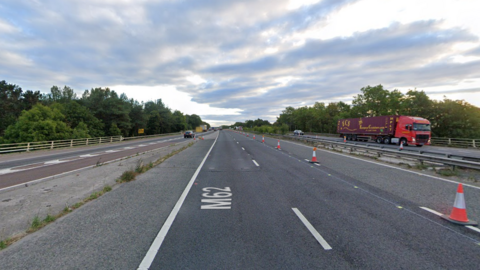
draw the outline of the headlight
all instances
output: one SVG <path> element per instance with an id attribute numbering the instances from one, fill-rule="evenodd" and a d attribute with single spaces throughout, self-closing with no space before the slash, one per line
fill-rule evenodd
<path id="1" fill-rule="evenodd" d="M 416 140 L 413 136 L 412 138 L 412 142 L 416 142 Z"/>

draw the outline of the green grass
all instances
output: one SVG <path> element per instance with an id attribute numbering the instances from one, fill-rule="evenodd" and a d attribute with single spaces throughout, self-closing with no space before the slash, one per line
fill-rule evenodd
<path id="1" fill-rule="evenodd" d="M 438 173 L 443 176 L 458 176 L 459 174 L 457 170 L 445 169 L 441 169 L 443 170 L 439 170 Z"/>
<path id="2" fill-rule="evenodd" d="M 56 219 L 55 217 L 48 214 L 43 221 L 45 223 L 49 223 L 55 221 Z"/>
<path id="3" fill-rule="evenodd" d="M 126 171 L 121 175 L 119 181 L 117 182 L 129 182 L 135 179 L 137 173 L 134 171 L 129 170 L 131 171 Z"/>
<path id="4" fill-rule="evenodd" d="M 33 229 L 37 229 L 41 226 L 41 222 L 38 216 L 35 216 L 31 224 L 30 228 Z"/>
<path id="5" fill-rule="evenodd" d="M 112 187 L 108 185 L 105 185 L 102 191 L 92 193 L 90 196 L 79 202 L 78 202 L 71 206 L 65 206 L 62 212 L 55 216 L 52 216 L 49 214 L 42 220 L 37 216 L 34 217 L 30 226 L 26 233 L 31 233 L 36 231 L 42 228 L 48 224 L 80 207 L 86 203 L 92 200 L 96 199 L 106 193 L 112 190 Z M 135 179 L 136 175 L 147 171 L 157 165 L 161 163 L 170 157 L 186 149 L 195 144 L 192 142 L 186 146 L 165 156 L 154 162 L 149 162 L 149 164 L 145 166 L 141 163 L 136 163 L 138 164 L 136 169 L 138 172 L 132 170 L 124 172 L 120 178 L 116 182 L 127 182 L 131 181 Z M 0 250 L 4 249 L 25 236 L 24 234 L 15 236 L 13 239 L 0 240 Z M 98 160 L 96 166 L 104 165 Z M 139 155 L 137 152 L 137 156 Z"/>
<path id="6" fill-rule="evenodd" d="M 103 190 L 104 193 L 108 192 L 112 190 L 112 187 L 108 185 L 104 187 Z"/>

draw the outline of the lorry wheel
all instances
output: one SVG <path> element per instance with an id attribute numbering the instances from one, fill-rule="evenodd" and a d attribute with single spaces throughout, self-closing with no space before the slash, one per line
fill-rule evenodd
<path id="1" fill-rule="evenodd" d="M 384 141 L 382 137 L 377 137 L 376 139 L 376 143 L 380 143 L 378 144 L 384 143 Z"/>
<path id="2" fill-rule="evenodd" d="M 391 140 L 389 137 L 385 137 L 383 140 L 384 144 L 390 144 Z"/>

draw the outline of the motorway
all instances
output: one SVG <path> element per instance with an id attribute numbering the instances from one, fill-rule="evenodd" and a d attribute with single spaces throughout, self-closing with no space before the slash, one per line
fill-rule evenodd
<path id="1" fill-rule="evenodd" d="M 132 141 L 127 141 L 110 144 L 96 145 L 88 147 L 71 148 L 29 153 L 12 154 L 0 155 L 0 190 L 21 184 L 81 169 L 86 167 L 98 165 L 115 160 L 160 148 L 183 141 L 185 139 L 180 135 L 155 138 L 143 139 Z M 205 133 L 201 135 L 209 134 Z"/>
<path id="2" fill-rule="evenodd" d="M 409 145 L 404 147 L 404 151 L 414 152 L 415 153 L 422 152 L 426 152 L 438 155 L 452 155 L 462 157 L 466 157 L 467 160 L 480 161 L 480 152 L 477 147 L 476 149 L 472 148 L 460 148 L 446 147 L 426 145 L 419 147 L 413 145 Z M 381 147 L 393 149 L 397 149 L 400 147 L 395 144 L 381 144 L 371 141 L 367 142 L 361 141 L 346 141 L 346 144 L 367 145 L 375 147 Z M 299 138 L 320 139 L 337 142 L 344 142 L 344 138 L 336 137 L 317 136 L 311 135 L 305 135 L 301 136 L 289 135 L 289 137 L 299 139 Z"/>
<path id="3" fill-rule="evenodd" d="M 278 140 L 268 138 L 261 144 L 261 137 L 252 138 L 232 131 L 220 131 L 212 134 L 139 177 L 136 181 L 125 184 L 0 252 L 0 265 L 6 269 L 271 269 L 477 269 L 480 264 L 480 230 L 451 224 L 425 208 L 448 214 L 455 198 L 457 183 L 430 176 L 327 151 L 317 151 L 318 164 L 307 162 L 312 156 L 312 148 L 290 142 L 281 141 L 281 150 L 276 149 Z M 479 221 L 480 213 L 480 188 L 466 184 L 465 193 L 469 218 Z"/>

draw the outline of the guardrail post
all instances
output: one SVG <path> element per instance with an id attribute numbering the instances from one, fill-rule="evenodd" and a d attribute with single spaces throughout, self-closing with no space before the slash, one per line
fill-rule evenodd
<path id="1" fill-rule="evenodd" d="M 30 150 L 30 141 L 27 145 L 27 150 L 25 151 L 29 152 Z"/>
<path id="2" fill-rule="evenodd" d="M 448 138 L 448 145 L 451 145 L 451 138 Z"/>
<path id="3" fill-rule="evenodd" d="M 54 147 L 54 141 L 52 141 L 51 144 L 51 149 L 55 148 Z"/>
<path id="4" fill-rule="evenodd" d="M 123 141 L 123 136 L 120 136 L 120 141 Z"/>
<path id="5" fill-rule="evenodd" d="M 111 144 L 113 140 L 113 137 L 111 137 L 110 142 Z"/>
<path id="6" fill-rule="evenodd" d="M 474 148 L 476 148 L 475 140 L 472 140 L 473 149 Z"/>
<path id="7" fill-rule="evenodd" d="M 87 137 L 86 141 L 86 145 L 88 145 L 89 139 Z"/>
<path id="8" fill-rule="evenodd" d="M 73 147 L 73 138 L 70 143 L 70 147 Z"/>
<path id="9" fill-rule="evenodd" d="M 101 144 L 102 140 L 101 136 L 99 139 L 99 144 Z"/>

